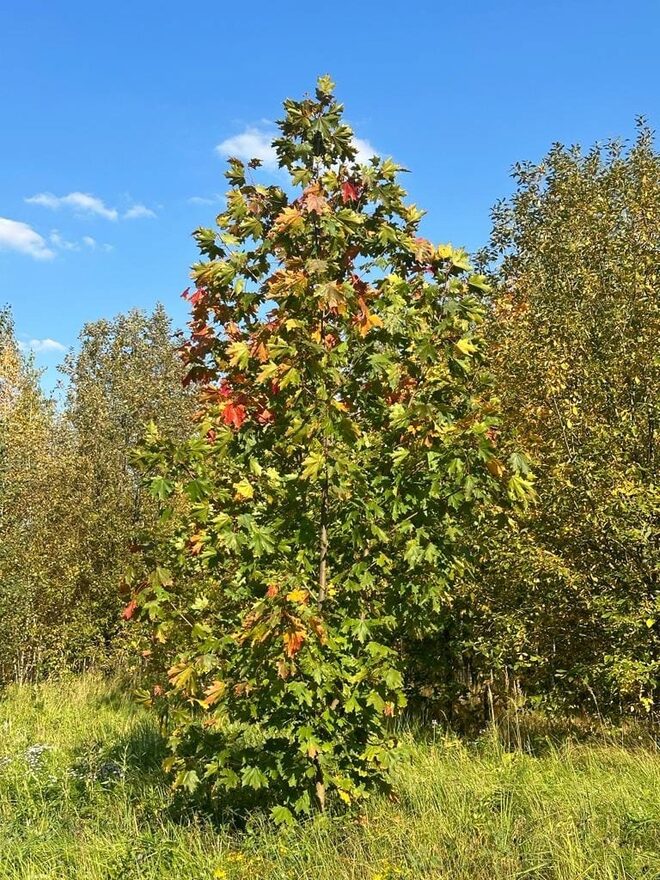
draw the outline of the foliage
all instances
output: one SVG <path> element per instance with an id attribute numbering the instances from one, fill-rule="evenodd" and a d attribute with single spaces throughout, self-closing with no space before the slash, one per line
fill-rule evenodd
<path id="1" fill-rule="evenodd" d="M 624 749 L 620 732 L 598 730 L 590 743 L 573 739 L 544 747 L 535 753 L 510 753 L 491 735 L 469 745 L 431 729 L 403 737 L 410 759 L 395 770 L 399 801 L 375 796 L 363 821 L 322 819 L 279 832 L 253 819 L 244 834 L 199 815 L 184 822 L 173 810 L 172 794 L 157 770 L 160 747 L 155 721 L 115 682 L 88 675 L 61 682 L 9 688 L 0 704 L 0 879 L 5 880 L 180 880 L 300 880 L 436 880 L 442 876 L 458 880 L 515 880 L 532 877 L 548 880 L 648 880 L 660 874 L 660 758 L 652 740 Z"/>
<path id="2" fill-rule="evenodd" d="M 154 526 L 154 506 L 129 461 L 129 454 L 148 420 L 156 418 L 168 436 L 184 437 L 191 411 L 190 395 L 182 390 L 183 371 L 167 316 L 160 307 L 150 317 L 138 312 L 85 326 L 78 353 L 69 355 L 64 370 L 69 379 L 68 393 L 59 412 L 40 390 L 38 374 L 18 350 L 8 319 L 4 319 L 1 349 L 2 413 L 2 477 L 0 497 L 0 678 L 31 678 L 71 666 L 79 668 L 122 645 L 120 578 L 130 559 L 130 540 L 135 528 Z"/>
<path id="3" fill-rule="evenodd" d="M 175 533 L 170 542 L 152 547 L 153 571 L 126 608 L 131 616 L 137 605 L 153 625 L 153 670 L 169 669 L 167 682 L 159 677 L 155 693 L 168 719 L 170 757 L 166 763 L 178 786 L 207 793 L 239 808 L 257 801 L 273 804 L 273 819 L 285 824 L 315 808 L 358 802 L 373 785 L 386 785 L 395 744 L 387 725 L 405 703 L 401 643 L 419 637 L 451 603 L 453 582 L 469 562 L 463 536 L 465 521 L 489 514 L 492 496 L 528 497 L 529 483 L 514 460 L 501 462 L 497 449 L 497 411 L 482 363 L 481 308 L 474 293 L 484 288 L 484 278 L 471 272 L 465 252 L 418 237 L 421 210 L 405 202 L 396 163 L 376 157 L 361 165 L 328 77 L 321 77 L 314 97 L 287 101 L 274 148 L 291 187 L 254 183 L 251 174 L 261 163 L 229 159 L 230 190 L 216 229 L 198 229 L 196 237 L 203 260 L 193 267 L 194 290 L 184 293 L 193 311 L 185 351 L 189 379 L 200 387 L 199 429 L 189 444 L 167 444 L 154 429 L 141 456 L 153 491 Z"/>
<path id="4" fill-rule="evenodd" d="M 31 360 L 23 355 L 16 340 L 10 313 L 4 309 L 0 314 L 0 679 L 10 677 L 21 678 L 31 674 L 38 659 L 31 648 L 39 642 L 38 609 L 45 604 L 42 586 L 46 562 L 39 542 L 52 532 L 49 499 L 49 487 L 44 475 L 56 464 L 52 442 L 53 406 L 39 388 L 39 374 Z"/>
<path id="5" fill-rule="evenodd" d="M 498 261 L 498 281 L 490 327 L 494 371 L 508 422 L 517 427 L 521 441 L 538 463 L 540 501 L 505 539 L 497 541 L 490 561 L 476 646 L 487 667 L 503 669 L 530 695 L 591 704 L 595 709 L 625 708 L 650 710 L 657 699 L 660 662 L 658 635 L 658 590 L 660 489 L 658 485 L 658 426 L 660 422 L 660 301 L 658 239 L 660 224 L 660 156 L 654 151 L 651 132 L 641 122 L 636 142 L 627 150 L 617 142 L 585 152 L 556 145 L 541 164 L 516 166 L 517 190 L 511 200 L 496 207 L 489 258 Z"/>

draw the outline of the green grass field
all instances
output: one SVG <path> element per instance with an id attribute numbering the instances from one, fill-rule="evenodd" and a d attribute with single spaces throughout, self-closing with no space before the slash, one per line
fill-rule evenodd
<path id="1" fill-rule="evenodd" d="M 97 677 L 88 676 L 61 683 L 9 689 L 0 699 L 0 880 L 85 880 L 145 878 L 287 880 L 388 880 L 408 878 L 563 880 L 660 877 L 660 754 L 649 739 L 625 748 L 612 737 L 584 744 L 569 740 L 558 746 L 538 739 L 534 755 L 507 751 L 493 734 L 472 745 L 428 731 L 406 737 L 411 758 L 397 773 L 398 801 L 375 797 L 361 819 L 322 819 L 279 833 L 258 819 L 243 833 L 213 827 L 199 818 L 176 819 L 168 790 L 159 773 L 159 738 L 152 719 L 133 704 L 129 694 Z"/>

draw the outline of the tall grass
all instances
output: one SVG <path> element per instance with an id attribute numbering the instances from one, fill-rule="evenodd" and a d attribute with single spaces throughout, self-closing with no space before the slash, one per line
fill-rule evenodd
<path id="1" fill-rule="evenodd" d="M 409 758 L 397 771 L 397 799 L 374 798 L 361 819 L 322 819 L 279 833 L 257 817 L 244 833 L 216 827 L 199 817 L 176 813 L 167 784 L 160 774 L 161 743 L 152 719 L 136 707 L 125 690 L 91 675 L 59 683 L 11 688 L 0 699 L 0 880 L 132 880 L 138 878 L 189 880 L 250 878 L 256 880 L 391 880 L 403 878 L 574 880 L 624 878 L 660 878 L 660 756 L 649 741 L 627 746 L 609 739 L 582 744 L 571 738 L 560 744 L 537 734 L 524 740 L 529 751 L 509 750 L 500 736 L 491 734 L 470 745 L 430 728 L 405 735 Z"/>

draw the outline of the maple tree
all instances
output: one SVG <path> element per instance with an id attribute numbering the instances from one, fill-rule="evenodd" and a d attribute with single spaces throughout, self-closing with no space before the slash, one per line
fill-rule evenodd
<path id="1" fill-rule="evenodd" d="M 531 486 L 516 458 L 500 460 L 497 445 L 498 412 L 483 360 L 482 309 L 475 294 L 485 288 L 485 277 L 473 273 L 464 250 L 434 245 L 417 233 L 423 211 L 405 201 L 397 163 L 377 157 L 361 164 L 329 77 L 320 77 L 314 96 L 285 101 L 274 149 L 291 186 L 255 182 L 259 161 L 229 160 L 226 174 L 231 186 L 216 226 L 195 231 L 202 260 L 193 266 L 194 288 L 183 294 L 191 307 L 190 333 L 183 348 L 188 382 L 198 386 L 199 406 L 196 435 L 184 445 L 168 442 L 153 428 L 140 453 L 146 477 L 170 527 L 170 539 L 144 548 L 153 568 L 147 580 L 136 582 L 124 616 L 150 619 L 154 639 L 146 651 L 156 689 L 142 696 L 159 704 L 166 719 L 170 754 L 165 763 L 177 786 L 206 793 L 236 808 L 260 801 L 270 804 L 277 823 L 314 810 L 358 802 L 373 785 L 385 785 L 395 750 L 392 721 L 406 703 L 401 646 L 451 603 L 452 582 L 468 563 L 464 524 L 492 513 L 492 498 L 527 499 Z"/>

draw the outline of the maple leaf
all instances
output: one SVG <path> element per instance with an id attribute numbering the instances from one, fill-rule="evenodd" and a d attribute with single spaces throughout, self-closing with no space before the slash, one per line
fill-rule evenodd
<path id="1" fill-rule="evenodd" d="M 346 295 L 340 283 L 336 282 L 331 282 L 321 286 L 318 290 L 320 302 L 329 310 L 341 315 L 346 313 Z"/>
<path id="2" fill-rule="evenodd" d="M 363 298 L 359 297 L 358 301 L 360 308 L 360 312 L 355 318 L 355 323 L 357 324 L 359 332 L 361 336 L 366 336 L 372 327 L 383 327 L 383 320 L 377 315 L 371 313 L 368 308 Z"/>
<path id="3" fill-rule="evenodd" d="M 208 324 L 196 324 L 192 330 L 192 337 L 195 339 L 200 339 L 209 338 L 214 335 L 213 327 L 212 329 Z"/>
<path id="4" fill-rule="evenodd" d="M 254 497 L 254 489 L 247 479 L 244 479 L 234 484 L 235 494 L 234 498 L 238 501 L 243 501 L 248 500 Z"/>
<path id="5" fill-rule="evenodd" d="M 246 417 L 246 411 L 244 405 L 229 402 L 224 409 L 222 416 L 225 424 L 240 429 Z"/>
<path id="6" fill-rule="evenodd" d="M 196 533 L 190 537 L 189 542 L 190 551 L 192 555 L 199 555 L 203 549 L 204 543 L 204 539 L 205 535 L 202 533 Z"/>
<path id="7" fill-rule="evenodd" d="M 316 182 L 307 187 L 303 194 L 302 199 L 307 211 L 315 213 L 318 215 L 328 213 L 330 209 L 322 193 L 322 189 L 320 183 Z"/>
<path id="8" fill-rule="evenodd" d="M 273 598 L 277 596 L 279 592 L 278 585 L 270 583 L 268 587 L 266 594 L 267 598 Z"/>
<path id="9" fill-rule="evenodd" d="M 425 238 L 419 237 L 415 239 L 415 244 L 414 251 L 416 259 L 421 263 L 426 263 L 431 261 L 435 256 L 436 250 L 431 242 Z"/>
<path id="10" fill-rule="evenodd" d="M 262 364 L 268 361 L 270 356 L 269 351 L 266 345 L 262 342 L 255 342 L 251 350 L 251 355 L 257 358 Z"/>
<path id="11" fill-rule="evenodd" d="M 188 296 L 188 301 L 194 306 L 195 306 L 202 302 L 206 295 L 206 291 L 197 289 L 194 293 Z"/>
<path id="12" fill-rule="evenodd" d="M 317 636 L 321 644 L 324 645 L 327 643 L 327 637 L 325 629 L 322 622 L 319 618 L 313 617 L 309 622 L 312 629 Z"/>
<path id="13" fill-rule="evenodd" d="M 201 703 L 208 708 L 218 701 L 224 694 L 226 689 L 225 683 L 216 679 L 205 691 L 205 699 Z"/>
<path id="14" fill-rule="evenodd" d="M 292 658 L 299 652 L 305 639 L 305 633 L 301 630 L 295 630 L 284 634 L 283 638 L 287 655 Z"/>
<path id="15" fill-rule="evenodd" d="M 301 230 L 304 226 L 304 220 L 299 210 L 294 207 L 285 207 L 276 218 L 273 229 L 277 232 L 281 233 L 289 231 L 293 232 Z"/>
<path id="16" fill-rule="evenodd" d="M 123 610 L 121 615 L 124 620 L 130 620 L 134 615 L 138 607 L 137 601 L 134 599 L 127 604 Z"/>
<path id="17" fill-rule="evenodd" d="M 501 461 L 497 459 L 490 459 L 486 464 L 487 469 L 491 475 L 499 479 L 504 475 L 505 471 L 504 467 Z"/>
<path id="18" fill-rule="evenodd" d="M 349 181 L 345 181 L 342 185 L 341 189 L 342 195 L 342 200 L 344 204 L 357 200 L 360 196 L 360 191 L 356 185 Z"/>

